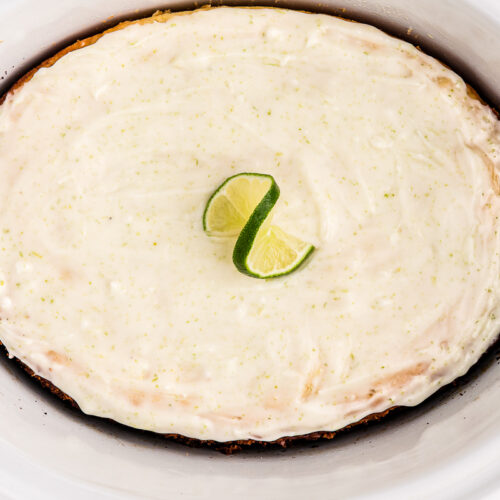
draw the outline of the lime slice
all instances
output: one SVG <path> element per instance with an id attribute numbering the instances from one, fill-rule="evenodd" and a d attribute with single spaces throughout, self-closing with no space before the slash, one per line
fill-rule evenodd
<path id="1" fill-rule="evenodd" d="M 203 217 L 203 229 L 211 236 L 238 236 L 233 253 L 233 262 L 239 271 L 249 276 L 259 278 L 269 278 L 286 275 L 297 269 L 314 250 L 314 246 L 286 233 L 277 226 L 270 224 L 270 213 L 279 198 L 280 191 L 273 177 L 265 174 L 243 173 L 228 178 L 212 195 L 207 203 Z"/>
<path id="2" fill-rule="evenodd" d="M 256 234 L 251 230 L 246 234 L 241 234 L 236 243 L 233 253 L 233 262 L 239 271 L 250 276 L 260 278 L 271 278 L 286 275 L 297 269 L 314 250 L 314 246 L 288 234 L 277 226 L 273 225 L 258 229 Z"/>
<path id="3" fill-rule="evenodd" d="M 272 176 L 263 174 L 251 173 L 241 173 L 227 178 L 209 198 L 203 216 L 203 229 L 211 236 L 238 236 L 259 203 L 267 196 L 269 207 L 266 216 L 276 202 L 279 196 L 279 189 Z"/>

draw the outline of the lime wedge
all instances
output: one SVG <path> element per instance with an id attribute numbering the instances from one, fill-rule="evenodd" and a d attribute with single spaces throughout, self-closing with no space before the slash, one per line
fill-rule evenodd
<path id="1" fill-rule="evenodd" d="M 267 196 L 268 202 L 272 202 L 269 207 L 268 213 L 279 197 L 279 189 L 272 176 L 263 174 L 251 173 L 241 173 L 227 178 L 209 198 L 203 216 L 203 229 L 211 236 L 237 236 L 241 231 L 259 203 Z"/>
<path id="2" fill-rule="evenodd" d="M 286 275 L 297 269 L 314 250 L 314 246 L 286 233 L 277 226 L 273 225 L 259 229 L 250 246 L 249 241 L 252 236 L 247 234 L 237 240 L 233 253 L 233 262 L 239 271 L 250 276 L 260 278 L 271 278 Z"/>
<path id="3" fill-rule="evenodd" d="M 203 227 L 209 236 L 238 236 L 233 253 L 233 263 L 240 272 L 255 278 L 269 278 L 286 275 L 297 269 L 314 250 L 314 246 L 286 233 L 277 226 L 270 224 L 270 213 L 279 198 L 280 191 L 273 177 L 267 174 L 249 173 L 241 173 L 227 179 L 212 195 L 208 201 L 203 216 Z"/>

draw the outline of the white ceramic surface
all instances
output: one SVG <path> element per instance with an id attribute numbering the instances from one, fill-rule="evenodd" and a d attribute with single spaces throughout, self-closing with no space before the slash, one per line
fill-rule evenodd
<path id="1" fill-rule="evenodd" d="M 32 383 L 6 360 L 0 359 L 0 498 L 46 499 L 71 497 L 75 499 L 144 498 L 164 499 L 185 498 L 262 498 L 266 499 L 337 498 L 391 499 L 402 498 L 437 498 L 441 499 L 500 498 L 500 369 L 494 355 L 490 354 L 466 384 L 438 395 L 420 407 L 391 417 L 385 422 L 345 434 L 328 443 L 293 448 L 285 452 L 278 451 L 250 452 L 227 457 L 208 450 L 195 450 L 91 418 L 70 410 Z M 353 17 L 378 19 L 392 31 L 404 33 L 411 27 L 422 45 L 433 51 L 438 45 L 445 59 L 458 66 L 492 102 L 500 103 L 500 2 L 496 0 L 337 1 L 330 0 L 331 7 L 349 7 Z M 120 16 L 168 5 L 157 0 L 0 0 L 0 76 L 6 77 L 0 84 L 0 94 L 15 75 L 53 47 L 54 42 L 64 42 L 115 15 Z"/>

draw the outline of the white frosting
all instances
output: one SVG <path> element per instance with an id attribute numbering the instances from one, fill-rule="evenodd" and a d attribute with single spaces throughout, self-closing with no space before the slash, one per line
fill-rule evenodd
<path id="1" fill-rule="evenodd" d="M 164 23 L 136 24 L 102 37 L 97 43 L 66 55 L 9 96 L 0 109 L 0 339 L 13 354 L 76 400 L 84 412 L 109 418 L 140 428 L 220 441 L 247 438 L 268 440 L 320 430 L 334 430 L 395 405 L 414 405 L 467 370 L 495 339 L 500 329 L 499 224 L 500 205 L 491 176 L 499 165 L 500 127 L 492 111 L 467 95 L 465 82 L 432 58 L 372 27 L 325 16 L 270 9 L 223 8 L 174 17 Z M 202 213 L 209 194 L 228 176 L 241 171 L 273 174 L 282 192 L 273 219 L 281 228 L 318 247 L 306 267 L 283 278 L 264 281 L 241 275 L 230 261 L 234 241 L 208 237 L 202 230 Z"/>

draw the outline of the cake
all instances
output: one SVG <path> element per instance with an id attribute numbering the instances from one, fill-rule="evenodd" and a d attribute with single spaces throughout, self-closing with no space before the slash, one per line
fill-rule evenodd
<path id="1" fill-rule="evenodd" d="M 168 14 L 128 23 L 72 45 L 20 80 L 6 95 L 0 109 L 0 250 L 0 343 L 34 375 L 87 414 L 104 417 L 135 428 L 211 443 L 272 442 L 306 436 L 325 436 L 397 406 L 414 406 L 467 371 L 498 337 L 500 326 L 499 225 L 500 124 L 494 112 L 451 70 L 409 44 L 370 26 L 323 15 L 277 9 L 232 7 Z M 274 221 L 288 233 L 314 244 L 315 250 L 304 265 L 288 275 L 263 281 L 240 273 L 230 261 L 234 240 L 207 236 L 202 227 L 203 210 L 212 192 L 227 178 L 246 171 L 274 176 L 282 194 L 273 211 Z"/>

